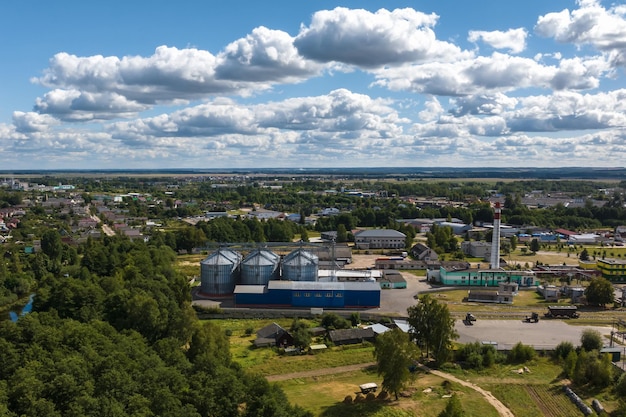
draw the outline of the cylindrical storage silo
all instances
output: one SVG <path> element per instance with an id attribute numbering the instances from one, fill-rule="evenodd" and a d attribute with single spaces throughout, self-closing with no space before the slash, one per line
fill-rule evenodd
<path id="1" fill-rule="evenodd" d="M 240 263 L 242 259 L 242 255 L 235 251 L 228 249 L 218 249 L 201 262 L 201 291 L 206 294 L 215 295 L 229 295 L 233 293 L 238 277 Z"/>
<path id="2" fill-rule="evenodd" d="M 302 249 L 298 249 L 291 252 L 284 257 L 282 265 L 283 279 L 293 281 L 317 281 L 319 259 L 316 255 Z"/>
<path id="3" fill-rule="evenodd" d="M 258 249 L 253 251 L 247 256 L 243 260 L 241 264 L 241 283 L 244 285 L 265 285 L 271 280 L 279 278 L 280 266 L 280 257 L 275 253 L 266 249 Z"/>

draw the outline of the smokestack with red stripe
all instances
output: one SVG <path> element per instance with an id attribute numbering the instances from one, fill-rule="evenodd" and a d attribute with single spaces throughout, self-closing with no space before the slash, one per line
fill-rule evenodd
<path id="1" fill-rule="evenodd" d="M 500 268 L 500 232 L 501 210 L 500 202 L 496 202 L 495 205 L 494 217 L 492 242 L 490 264 L 490 269 L 496 269 Z"/>

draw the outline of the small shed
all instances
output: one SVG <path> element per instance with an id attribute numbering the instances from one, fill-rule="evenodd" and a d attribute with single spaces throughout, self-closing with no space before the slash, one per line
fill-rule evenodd
<path id="1" fill-rule="evenodd" d="M 384 288 L 390 289 L 388 288 L 396 289 L 407 288 L 407 283 L 403 276 L 402 276 L 400 272 L 393 270 L 384 270 L 379 282 L 381 288 L 386 289 Z"/>
<path id="2" fill-rule="evenodd" d="M 330 341 L 335 345 L 357 344 L 366 341 L 373 342 L 375 339 L 375 332 L 370 328 L 365 329 L 357 328 L 351 328 L 353 329 L 348 329 L 330 330 L 328 336 Z"/>
<path id="3" fill-rule="evenodd" d="M 622 347 L 605 347 L 600 350 L 601 355 L 602 354 L 606 353 L 611 356 L 611 361 L 614 362 L 620 362 L 621 358 L 621 355 L 624 348 Z"/>
<path id="4" fill-rule="evenodd" d="M 510 293 L 500 293 L 499 291 L 489 290 L 469 290 L 468 293 L 467 301 L 472 302 L 490 303 L 507 304 L 513 304 L 513 295 Z"/>
<path id="5" fill-rule="evenodd" d="M 327 349 L 327 345 L 325 344 L 313 344 L 309 346 L 310 351 L 313 352 L 323 351 L 323 350 Z"/>
<path id="6" fill-rule="evenodd" d="M 390 328 L 380 323 L 376 323 L 365 327 L 366 328 L 371 328 L 377 336 L 391 330 Z"/>

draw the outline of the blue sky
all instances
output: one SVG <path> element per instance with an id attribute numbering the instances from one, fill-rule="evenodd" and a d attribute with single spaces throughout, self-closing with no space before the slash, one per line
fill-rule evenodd
<path id="1" fill-rule="evenodd" d="M 409 166 L 484 167 L 624 166 L 626 111 L 626 3 L 588 0 L 507 2 L 497 1 L 274 1 L 270 2 L 128 1 L 36 1 L 6 3 L 0 15 L 0 132 L 0 169 L 113 169 Z"/>

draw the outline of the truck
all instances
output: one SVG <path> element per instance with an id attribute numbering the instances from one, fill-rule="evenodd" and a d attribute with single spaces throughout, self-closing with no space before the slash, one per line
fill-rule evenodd
<path id="1" fill-rule="evenodd" d="M 469 325 L 473 325 L 473 322 L 476 321 L 476 317 L 471 313 L 468 312 L 466 315 L 464 321 L 463 319 L 464 324 Z"/>
<path id="2" fill-rule="evenodd" d="M 529 316 L 526 316 L 524 322 L 531 323 L 538 323 L 539 319 L 539 317 L 538 313 L 534 312 Z"/>
<path id="3" fill-rule="evenodd" d="M 554 306 L 548 306 L 548 312 L 544 314 L 546 318 L 578 318 L 579 314 L 576 306 L 558 306 L 552 305 Z"/>

